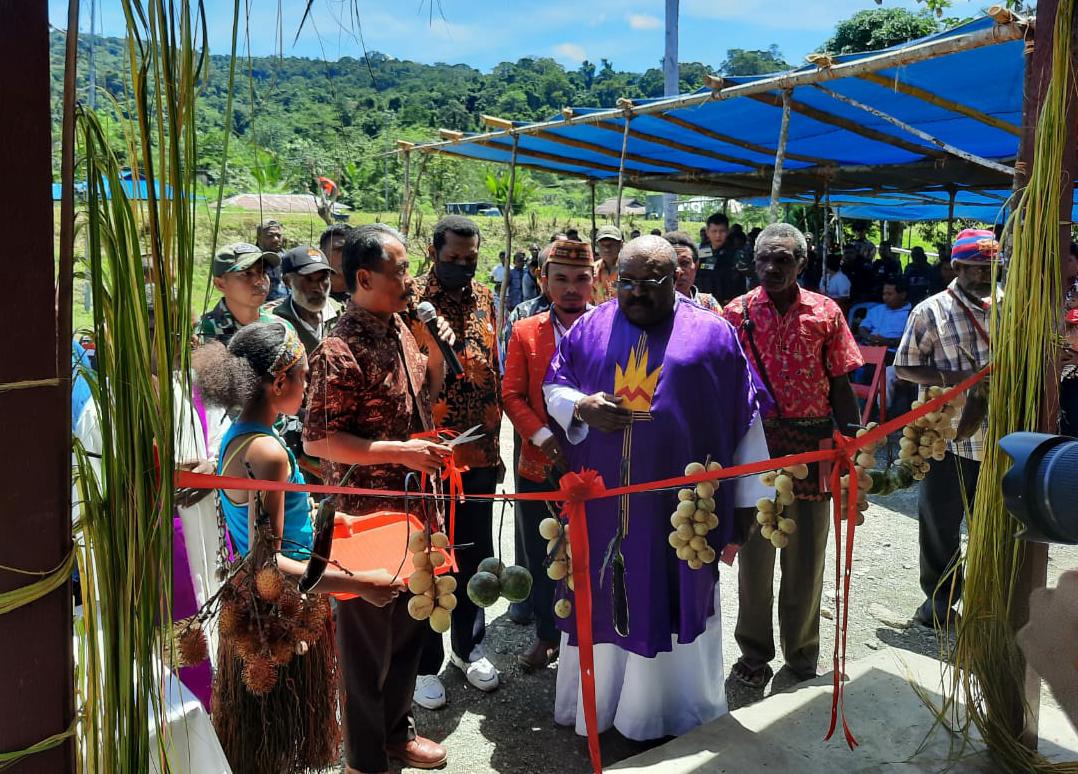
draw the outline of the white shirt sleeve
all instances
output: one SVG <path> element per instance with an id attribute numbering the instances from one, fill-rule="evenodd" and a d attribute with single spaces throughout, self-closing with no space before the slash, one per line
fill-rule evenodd
<path id="1" fill-rule="evenodd" d="M 530 440 L 531 444 L 537 447 L 541 446 L 544 442 L 553 436 L 553 432 L 547 427 L 541 427 L 531 436 Z"/>
<path id="2" fill-rule="evenodd" d="M 588 436 L 588 425 L 575 421 L 573 415 L 576 404 L 585 394 L 573 388 L 564 385 L 548 384 L 543 387 L 548 415 L 565 431 L 567 439 L 571 444 L 576 445 L 580 443 Z"/>
<path id="3" fill-rule="evenodd" d="M 770 457 L 765 437 L 761 418 L 757 415 L 735 450 L 733 461 L 734 466 L 765 460 Z M 774 497 L 774 490 L 763 485 L 757 475 L 735 479 L 734 508 L 755 507 L 756 503 L 761 497 Z"/>

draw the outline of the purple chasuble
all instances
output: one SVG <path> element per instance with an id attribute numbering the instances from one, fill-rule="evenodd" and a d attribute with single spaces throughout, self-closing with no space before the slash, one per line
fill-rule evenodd
<path id="1" fill-rule="evenodd" d="M 651 419 L 632 424 L 629 483 L 644 483 L 683 475 L 686 464 L 710 457 L 729 468 L 738 445 L 769 396 L 758 385 L 731 325 L 720 317 L 680 297 L 669 320 L 646 330 L 631 323 L 620 311 L 616 298 L 582 316 L 562 339 L 545 381 L 589 393 L 604 392 L 622 395 L 632 410 L 650 412 Z M 620 522 L 618 497 L 588 502 L 586 509 L 590 551 L 594 642 L 612 644 L 645 657 L 672 650 L 674 634 L 682 645 L 691 642 L 704 631 L 707 619 L 714 614 L 714 587 L 718 575 L 714 563 L 695 571 L 677 557 L 667 538 L 672 530 L 670 518 L 678 503 L 675 491 L 629 495 L 629 529 L 623 543 L 629 616 L 628 637 L 621 637 L 613 629 L 611 573 L 608 569 L 601 587 L 599 577 L 606 552 Z M 619 486 L 624 432 L 605 433 L 592 428 L 583 442 L 572 446 L 557 429 L 572 470 L 597 469 L 608 488 Z M 719 527 L 708 534 L 708 541 L 718 554 L 734 535 L 733 481 L 719 485 L 715 496 Z M 558 622 L 576 646 L 576 624 L 573 616 Z"/>

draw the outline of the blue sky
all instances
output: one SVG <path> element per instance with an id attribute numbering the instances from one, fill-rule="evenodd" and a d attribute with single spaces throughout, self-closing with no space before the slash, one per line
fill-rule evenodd
<path id="1" fill-rule="evenodd" d="M 297 43 L 292 42 L 307 0 L 243 0 L 251 8 L 249 20 L 251 52 L 258 56 L 278 52 L 278 10 L 284 35 L 283 54 L 331 59 L 362 54 L 352 13 L 358 7 L 366 47 L 398 58 L 424 62 L 464 63 L 486 71 L 501 61 L 514 61 L 525 56 L 549 56 L 573 69 L 585 58 L 595 63 L 606 57 L 620 70 L 640 71 L 659 65 L 663 52 L 664 0 L 425 0 L 315 0 L 312 15 Z M 828 38 L 836 22 L 862 9 L 877 7 L 875 0 L 681 0 L 680 59 L 718 66 L 729 48 L 761 49 L 777 43 L 787 61 L 796 64 Z M 211 52 L 227 53 L 230 43 L 233 3 L 229 0 L 206 0 Z M 120 34 L 124 26 L 118 0 L 99 0 L 98 30 L 109 36 Z M 991 3 L 954 0 L 950 16 L 975 16 Z M 50 18 L 57 27 L 66 26 L 66 1 L 50 0 Z M 916 0 L 885 0 L 885 6 L 919 7 Z M 83 0 L 82 30 L 89 30 L 89 0 Z"/>

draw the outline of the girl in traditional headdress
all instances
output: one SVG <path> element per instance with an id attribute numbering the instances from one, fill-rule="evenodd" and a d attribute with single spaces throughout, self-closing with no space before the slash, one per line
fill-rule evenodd
<path id="1" fill-rule="evenodd" d="M 220 640 L 218 671 L 214 679 L 213 714 L 215 728 L 234 772 L 300 772 L 332 766 L 339 760 L 340 729 L 338 724 L 336 663 L 328 600 L 319 594 L 300 595 L 296 584 L 307 568 L 313 537 L 310 501 L 304 492 L 222 490 L 218 490 L 226 535 L 241 564 L 222 593 L 219 618 Z M 294 330 L 282 321 L 245 325 L 226 347 L 214 341 L 197 349 L 192 358 L 202 396 L 210 403 L 241 411 L 221 442 L 218 471 L 219 475 L 301 484 L 305 481 L 293 455 L 272 426 L 279 414 L 296 415 L 303 400 L 308 366 L 303 346 Z M 381 607 L 394 598 L 404 586 L 385 571 L 348 573 L 329 567 L 315 588 L 316 592 L 347 592 Z"/>

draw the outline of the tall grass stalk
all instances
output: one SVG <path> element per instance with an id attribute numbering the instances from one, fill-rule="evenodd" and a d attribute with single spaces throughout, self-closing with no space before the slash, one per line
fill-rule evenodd
<path id="1" fill-rule="evenodd" d="M 75 113 L 81 164 L 80 175 L 88 184 L 83 223 L 87 247 L 85 270 L 93 284 L 93 328 L 97 349 L 97 373 L 91 388 L 100 426 L 100 458 L 96 460 L 76 443 L 79 565 L 83 582 L 84 606 L 77 685 L 83 709 L 80 769 L 93 772 L 147 772 L 153 760 L 165 772 L 162 669 L 171 618 L 171 595 L 174 444 L 174 380 L 186 381 L 191 325 L 191 282 L 194 259 L 194 174 L 196 167 L 195 99 L 206 58 L 203 7 L 197 0 L 120 0 L 126 24 L 125 76 L 129 110 L 122 113 L 126 152 L 122 160 L 93 112 L 79 107 Z M 145 184 L 146 200 L 125 195 L 120 175 L 125 166 Z M 152 271 L 155 328 L 151 334 L 143 256 Z M 152 744 L 150 720 L 157 724 L 157 745 Z"/>
<path id="2" fill-rule="evenodd" d="M 994 307 L 991 380 L 987 438 L 969 530 L 962 615 L 954 651 L 954 696 L 964 699 L 969 721 L 975 725 L 994 759 L 1010 771 L 1078 771 L 1078 763 L 1052 764 L 1023 745 L 1016 734 L 1016 721 L 1025 711 L 1024 666 L 1009 619 L 1024 545 L 1014 538 L 1020 524 L 1005 510 L 1000 483 L 1011 462 L 999 448 L 998 441 L 1011 432 L 1040 430 L 1045 400 L 1045 385 L 1061 315 L 1060 249 L 1060 197 L 1072 182 L 1061 175 L 1068 131 L 1067 112 L 1072 89 L 1072 18 L 1075 0 L 1062 0 L 1056 18 L 1051 78 L 1036 127 L 1034 159 L 1030 179 L 1006 228 L 1010 255 L 1004 301 Z"/>

